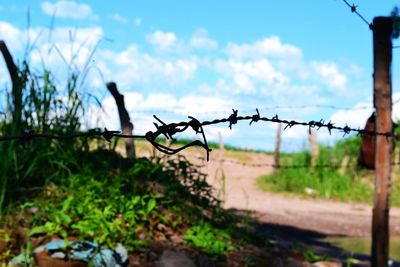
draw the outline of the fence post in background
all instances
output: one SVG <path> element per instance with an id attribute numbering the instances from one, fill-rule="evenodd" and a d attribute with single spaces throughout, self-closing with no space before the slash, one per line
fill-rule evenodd
<path id="1" fill-rule="evenodd" d="M 319 152 L 317 141 L 317 137 L 316 130 L 311 129 L 310 128 L 308 137 L 309 141 L 311 150 L 311 166 L 314 167 L 317 165 L 318 158 Z"/>
<path id="2" fill-rule="evenodd" d="M 224 146 L 224 142 L 223 138 L 220 131 L 219 133 L 218 131 L 219 145 L 220 152 L 219 155 L 219 160 L 221 164 L 222 165 L 224 158 L 224 151 L 225 153 Z"/>
<path id="3" fill-rule="evenodd" d="M 219 172 L 221 173 L 220 182 L 219 196 L 218 197 L 223 201 L 225 201 L 226 191 L 226 179 L 223 167 L 224 157 L 225 152 L 224 145 L 224 141 L 221 132 L 218 132 L 219 144 L 219 166 L 216 173 L 216 178 L 218 178 L 218 174 Z"/>
<path id="4" fill-rule="evenodd" d="M 13 126 L 13 134 L 21 134 L 21 128 L 22 106 L 22 93 L 24 82 L 21 78 L 18 73 L 18 69 L 13 60 L 11 53 L 10 53 L 6 44 L 3 40 L 0 40 L 0 51 L 2 54 L 4 59 L 11 79 L 12 85 L 12 102 L 13 108 L 12 106 Z"/>
<path id="5" fill-rule="evenodd" d="M 133 125 L 130 121 L 130 118 L 128 113 L 125 107 L 124 99 L 123 95 L 118 92 L 117 86 L 115 82 L 109 82 L 105 85 L 114 98 L 115 99 L 118 110 L 120 121 L 121 126 L 122 134 L 128 135 L 132 135 L 133 129 Z M 126 149 L 126 153 L 128 158 L 133 158 L 136 156 L 135 153 L 135 149 L 134 142 L 133 138 L 124 138 L 125 147 Z"/>
<path id="6" fill-rule="evenodd" d="M 274 165 L 276 169 L 279 169 L 280 167 L 280 147 L 281 141 L 282 129 L 282 125 L 283 124 L 279 123 L 277 129 L 276 141 L 275 145 L 274 156 Z"/>
<path id="7" fill-rule="evenodd" d="M 389 214 L 390 194 L 391 172 L 391 163 L 393 139 L 378 135 L 376 139 L 375 166 L 375 194 L 372 221 L 372 240 L 371 263 L 371 267 L 387 267 L 389 254 Z M 392 124 L 391 115 L 392 111 L 391 72 L 392 50 L 392 18 L 388 17 L 376 17 L 373 21 L 374 73 L 374 106 L 376 110 L 376 131 L 381 133 L 392 132 Z"/>

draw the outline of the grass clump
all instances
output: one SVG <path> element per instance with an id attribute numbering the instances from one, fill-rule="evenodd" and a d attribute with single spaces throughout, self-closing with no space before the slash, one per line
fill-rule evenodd
<path id="1" fill-rule="evenodd" d="M 258 183 L 259 187 L 266 191 L 285 192 L 293 193 L 305 196 L 310 196 L 328 199 L 335 199 L 343 201 L 372 202 L 374 192 L 373 183 L 371 172 L 357 167 L 357 158 L 361 143 L 360 137 L 351 137 L 340 141 L 334 147 L 324 146 L 319 146 L 319 156 L 315 166 L 311 166 L 311 154 L 307 151 L 287 155 L 283 158 L 282 166 L 302 166 L 297 168 L 282 168 L 269 175 L 263 176 L 258 179 Z"/>
<path id="2" fill-rule="evenodd" d="M 236 249 L 232 244 L 231 237 L 228 232 L 214 227 L 209 223 L 202 221 L 201 222 L 189 228 L 184 235 L 183 240 L 194 247 L 197 248 L 206 253 L 216 257 L 224 255 L 228 251 Z"/>

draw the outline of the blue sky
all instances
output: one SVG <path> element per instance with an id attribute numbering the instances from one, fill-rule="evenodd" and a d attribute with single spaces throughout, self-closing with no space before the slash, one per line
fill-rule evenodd
<path id="1" fill-rule="evenodd" d="M 271 117 L 278 113 L 280 118 L 302 120 L 331 120 L 338 125 L 348 125 L 361 128 L 372 109 L 357 109 L 372 105 L 372 33 L 361 19 L 351 12 L 342 0 L 268 1 L 255 0 L 241 1 L 154 1 L 16 1 L 12 2 L 0 0 L 0 38 L 5 40 L 16 59 L 22 60 L 28 33 L 31 41 L 38 38 L 29 57 L 30 62 L 39 69 L 43 64 L 53 71 L 62 86 L 66 71 L 66 65 L 60 55 L 68 62 L 75 55 L 74 64 L 78 70 L 88 62 L 91 70 L 85 81 L 84 90 L 98 96 L 102 102 L 104 112 L 92 104 L 86 117 L 87 127 L 97 126 L 115 129 L 120 127 L 115 105 L 104 86 L 104 81 L 114 80 L 124 94 L 137 133 L 144 133 L 154 129 L 152 114 L 156 114 L 167 122 L 175 122 L 187 119 L 191 115 L 203 120 L 207 120 L 229 116 L 232 108 L 239 109 L 240 115 L 252 115 L 256 107 L 260 109 L 261 115 Z M 229 130 L 227 125 L 210 126 L 205 129 L 208 138 L 215 141 L 219 131 L 227 144 L 268 150 L 273 149 L 276 125 L 265 123 L 250 126 L 244 122 Z M 356 2 L 360 13 L 370 22 L 375 16 L 388 15 L 398 1 L 386 1 L 365 0 Z M 307 129 L 299 127 L 283 132 L 283 150 L 296 150 L 305 142 Z M 393 84 L 394 100 L 400 97 L 397 90 L 400 81 L 396 76 L 400 49 L 393 52 Z M 330 137 L 323 129 L 318 135 L 321 142 L 332 143 L 340 137 L 340 133 Z M 9 86 L 9 78 L 1 60 L 0 81 L 3 88 Z M 330 105 L 355 109 L 350 111 L 316 107 L 316 105 Z M 276 106 L 309 106 L 309 108 L 271 108 Z M 29 32 L 27 28 L 27 11 L 29 7 Z M 394 118 L 400 115 L 395 104 Z M 95 47 L 95 54 L 89 56 Z"/>

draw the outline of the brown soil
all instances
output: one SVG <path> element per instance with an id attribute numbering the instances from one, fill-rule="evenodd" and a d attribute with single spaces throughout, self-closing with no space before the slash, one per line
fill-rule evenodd
<path id="1" fill-rule="evenodd" d="M 239 163 L 264 164 L 273 164 L 273 157 L 261 153 L 241 152 L 235 152 L 234 156 L 223 162 L 218 161 L 220 154 L 219 150 L 212 151 L 212 155 L 209 162 L 204 163 L 192 156 L 194 155 L 199 156 L 198 152 L 204 154 L 202 150 L 186 154 L 190 160 L 198 164 L 203 163 L 202 171 L 208 174 L 208 180 L 217 190 L 224 201 L 224 205 L 225 209 L 248 210 L 253 211 L 256 217 L 260 222 L 294 227 L 306 230 L 315 231 L 327 235 L 352 236 L 369 236 L 371 232 L 372 210 L 372 205 L 356 203 L 346 203 L 330 200 L 322 200 L 311 198 L 305 198 L 262 191 L 256 186 L 256 181 L 259 176 L 270 173 L 274 171 L 272 167 L 254 167 L 232 163 L 235 161 Z M 400 208 L 391 208 L 390 213 L 390 224 L 391 236 L 400 235 Z M 224 186 L 223 190 L 221 175 L 221 168 L 225 176 Z M 234 159 L 236 158 L 247 158 L 246 161 Z M 225 159 L 227 159 L 227 152 L 225 152 Z"/>
<path id="2" fill-rule="evenodd" d="M 203 149 L 195 148 L 189 148 L 180 153 L 188 158 L 192 163 L 201 166 L 201 171 L 207 174 L 209 183 L 216 189 L 216 194 L 223 200 L 225 209 L 246 210 L 251 211 L 260 222 L 294 227 L 306 230 L 315 231 L 326 235 L 347 236 L 370 236 L 371 232 L 372 210 L 372 199 L 371 205 L 356 203 L 346 203 L 330 200 L 324 200 L 311 198 L 305 198 L 284 194 L 265 192 L 257 188 L 256 181 L 259 176 L 274 172 L 273 167 L 254 167 L 239 163 L 260 164 L 273 164 L 273 157 L 262 153 L 248 152 L 238 152 L 214 150 L 210 153 L 210 158 L 209 162 L 204 162 L 205 153 Z M 390 232 L 392 236 L 400 236 L 400 208 L 390 208 Z M 138 152 L 139 156 L 148 156 L 154 152 L 142 143 Z M 226 179 L 222 179 L 221 170 L 222 170 Z M 220 158 L 227 160 L 221 163 Z"/>

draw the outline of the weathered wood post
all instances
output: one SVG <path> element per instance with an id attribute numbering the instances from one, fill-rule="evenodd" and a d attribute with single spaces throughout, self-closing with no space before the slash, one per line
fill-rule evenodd
<path id="1" fill-rule="evenodd" d="M 221 132 L 218 132 L 220 154 L 219 152 L 219 171 L 221 172 L 220 189 L 220 194 L 219 198 L 223 201 L 225 201 L 226 193 L 226 179 L 223 166 L 224 160 L 225 150 L 224 145 L 224 141 Z"/>
<path id="2" fill-rule="evenodd" d="M 389 214 L 390 196 L 391 174 L 391 163 L 393 138 L 388 138 L 384 136 L 376 136 L 375 167 L 375 194 L 372 221 L 372 240 L 371 263 L 371 267 L 387 267 L 389 254 Z M 391 113 L 392 113 L 391 84 L 392 38 L 392 18 L 386 17 L 376 17 L 373 21 L 374 71 L 374 106 L 376 110 L 376 131 L 382 133 L 392 132 L 392 128 Z"/>
<path id="3" fill-rule="evenodd" d="M 314 167 L 316 166 L 318 161 L 319 151 L 317 140 L 317 135 L 316 130 L 312 129 L 310 129 L 309 132 L 308 137 L 310 145 L 311 153 L 311 166 Z"/>
<path id="4" fill-rule="evenodd" d="M 132 135 L 133 128 L 133 124 L 130 122 L 130 118 L 128 113 L 125 107 L 124 99 L 123 95 L 118 92 L 117 86 L 115 82 L 109 82 L 105 85 L 114 98 L 116 102 L 120 119 L 121 129 L 123 134 L 128 135 Z M 124 141 L 126 149 L 127 157 L 131 158 L 135 157 L 135 149 L 134 142 L 133 138 L 124 138 Z"/>
<path id="5" fill-rule="evenodd" d="M 22 93 L 25 81 L 23 79 L 26 77 L 20 77 L 18 72 L 18 68 L 14 62 L 11 54 L 8 49 L 5 42 L 2 40 L 0 40 L 0 51 L 4 58 L 9 74 L 11 78 L 12 86 L 12 102 L 13 130 L 12 128 L 13 134 L 21 134 L 22 110 Z"/>
<path id="6" fill-rule="evenodd" d="M 282 125 L 283 124 L 279 123 L 277 129 L 276 140 L 274 154 L 274 167 L 277 169 L 281 168 L 280 167 L 280 147 L 281 141 L 282 129 Z"/>

